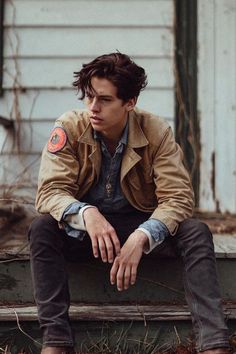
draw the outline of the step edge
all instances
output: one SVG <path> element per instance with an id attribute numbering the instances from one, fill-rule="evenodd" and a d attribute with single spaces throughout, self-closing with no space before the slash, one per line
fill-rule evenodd
<path id="1" fill-rule="evenodd" d="M 71 305 L 69 313 L 72 321 L 157 321 L 190 320 L 191 318 L 187 305 L 101 305 L 87 305 L 81 304 L 79 305 Z M 23 305 L 19 306 L 0 306 L 0 321 L 38 321 L 37 309 L 36 306 L 26 306 Z M 223 307 L 225 316 L 229 319 L 236 319 L 236 304 L 225 304 Z"/>

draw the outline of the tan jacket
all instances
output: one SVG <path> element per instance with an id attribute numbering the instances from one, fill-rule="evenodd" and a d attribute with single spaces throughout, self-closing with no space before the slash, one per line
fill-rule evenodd
<path id="1" fill-rule="evenodd" d="M 193 205 L 193 193 L 188 174 L 182 163 L 182 152 L 179 146 L 175 141 L 173 134 L 167 122 L 147 112 L 136 109 L 129 114 L 129 128 L 128 143 L 123 156 L 120 179 L 122 191 L 127 199 L 136 209 L 146 212 L 153 212 L 151 217 L 161 221 L 166 225 L 172 235 L 176 233 L 179 223 L 192 215 Z M 72 111 L 64 114 L 56 121 L 55 126 L 63 127 L 68 137 L 65 147 L 57 153 L 49 153 L 46 146 L 43 150 L 36 201 L 36 208 L 41 213 L 50 213 L 56 220 L 60 221 L 66 208 L 72 203 L 80 199 L 98 179 L 100 171 L 101 161 L 100 143 L 93 138 L 92 128 L 86 111 Z"/>

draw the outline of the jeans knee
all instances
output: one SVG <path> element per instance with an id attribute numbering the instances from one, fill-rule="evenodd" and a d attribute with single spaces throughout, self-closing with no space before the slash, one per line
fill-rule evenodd
<path id="1" fill-rule="evenodd" d="M 197 219 L 191 218 L 192 219 L 188 219 L 181 223 L 181 225 L 179 229 L 180 234 L 180 238 L 183 239 L 183 242 L 188 244 L 190 243 L 194 248 L 194 246 L 198 247 L 202 245 L 203 246 L 207 248 L 212 248 L 213 244 L 213 239 L 212 234 L 208 226 L 208 225 Z"/>
<path id="2" fill-rule="evenodd" d="M 29 228 L 28 234 L 28 238 L 30 242 L 31 243 L 35 241 L 35 239 L 37 239 L 38 235 L 41 239 L 45 233 L 44 230 L 49 226 L 55 223 L 56 224 L 57 222 L 48 214 L 44 214 L 46 215 L 41 215 L 35 218 L 32 222 Z"/>
<path id="3" fill-rule="evenodd" d="M 181 224 L 184 224 L 184 228 L 189 231 L 196 233 L 200 235 L 204 235 L 208 237 L 206 238 L 211 238 L 212 236 L 211 232 L 207 224 L 206 224 L 198 219 L 191 218 L 186 220 Z"/>
<path id="4" fill-rule="evenodd" d="M 198 219 L 192 219 L 193 227 L 197 230 L 198 230 L 199 233 L 206 235 L 206 236 L 211 238 L 212 234 L 207 224 L 203 222 Z"/>

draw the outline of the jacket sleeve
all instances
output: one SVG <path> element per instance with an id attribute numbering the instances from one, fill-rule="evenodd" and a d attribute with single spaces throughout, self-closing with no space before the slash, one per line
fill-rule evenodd
<path id="1" fill-rule="evenodd" d="M 178 228 L 179 223 L 185 219 L 192 216 L 194 204 L 194 195 L 189 175 L 183 164 L 183 153 L 180 147 L 175 140 L 171 129 L 169 126 L 165 132 L 162 141 L 155 154 L 153 162 L 154 179 L 156 187 L 156 194 L 158 203 L 158 207 L 154 211 L 151 217 L 159 220 L 166 225 L 171 235 L 175 234 Z"/>
<path id="2" fill-rule="evenodd" d="M 77 181 L 80 169 L 79 162 L 76 156 L 75 149 L 73 149 L 72 138 L 66 131 L 67 139 L 65 146 L 60 151 L 53 153 L 48 151 L 47 146 L 45 146 L 42 155 L 38 181 L 38 188 L 36 196 L 36 201 L 35 205 L 37 210 L 41 213 L 50 213 L 57 221 L 61 220 L 65 209 L 71 204 L 77 201 L 74 196 L 78 193 L 78 185 Z M 61 123 L 56 121 L 56 127 L 62 127 Z"/>

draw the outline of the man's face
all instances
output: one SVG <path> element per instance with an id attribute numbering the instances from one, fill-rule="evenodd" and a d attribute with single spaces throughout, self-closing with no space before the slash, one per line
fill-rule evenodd
<path id="1" fill-rule="evenodd" d="M 112 82 L 104 78 L 100 78 L 95 76 L 91 78 L 91 83 L 93 90 L 92 92 L 87 92 L 86 98 L 85 102 L 87 107 L 90 114 L 90 121 L 93 128 L 101 133 L 109 139 L 118 139 L 126 124 L 129 110 L 132 110 L 135 104 L 135 99 L 132 99 L 125 103 L 117 97 L 117 89 Z"/>

